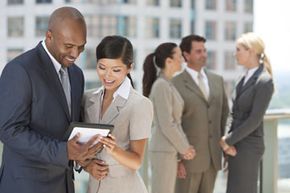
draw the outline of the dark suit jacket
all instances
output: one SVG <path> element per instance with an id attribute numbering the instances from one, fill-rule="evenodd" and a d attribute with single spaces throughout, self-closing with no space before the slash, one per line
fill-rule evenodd
<path id="1" fill-rule="evenodd" d="M 264 68 L 264 65 L 260 65 L 258 69 L 253 75 L 246 83 L 245 85 L 236 91 L 236 95 L 233 101 L 232 118 L 232 122 L 229 135 L 227 137 L 226 142 L 230 145 L 234 145 L 245 138 L 249 138 L 254 137 L 256 142 L 259 143 L 263 142 L 263 118 L 264 116 L 272 96 L 274 88 L 272 79 L 269 74 Z M 258 140 L 260 137 L 260 141 Z"/>
<path id="2" fill-rule="evenodd" d="M 194 146 L 197 154 L 193 160 L 184 161 L 187 172 L 198 173 L 206 171 L 210 166 L 211 161 L 215 169 L 218 170 L 221 168 L 221 163 L 222 153 L 219 144 L 220 139 L 224 133 L 228 112 L 228 103 L 224 88 L 224 83 L 222 77 L 219 76 L 208 71 L 205 71 L 208 79 L 210 94 L 207 102 L 198 86 L 186 70 L 172 79 L 173 83 L 184 100 L 184 108 L 182 118 L 182 127 L 188 139 L 190 144 Z"/>
<path id="3" fill-rule="evenodd" d="M 67 156 L 66 142 L 64 135 L 71 121 L 78 121 L 80 116 L 80 110 L 81 100 L 84 88 L 84 79 L 82 71 L 75 65 L 68 68 L 70 78 L 71 90 L 71 103 L 72 115 L 70 116 L 64 92 L 56 71 L 53 64 L 40 42 L 37 47 L 25 53 L 8 63 L 3 70 L 0 80 L 0 139 L 4 144 L 2 164 L 0 171 L 0 193 L 12 193 L 16 192 L 27 193 L 70 193 L 74 192 L 72 168 Z"/>
<path id="4" fill-rule="evenodd" d="M 272 79 L 268 72 L 264 68 L 262 64 L 258 69 L 246 83 L 243 87 L 237 86 L 236 96 L 234 99 L 232 117 L 233 117 L 230 131 L 226 138 L 226 142 L 230 145 L 234 145 L 237 150 L 237 154 L 234 158 L 229 156 L 228 161 L 228 173 L 227 192 L 234 193 L 256 192 L 257 186 L 259 164 L 265 149 L 263 135 L 263 119 L 273 93 L 274 88 Z"/>

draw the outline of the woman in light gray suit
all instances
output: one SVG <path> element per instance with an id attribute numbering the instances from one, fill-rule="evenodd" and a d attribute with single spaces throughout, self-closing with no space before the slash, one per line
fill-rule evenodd
<path id="1" fill-rule="evenodd" d="M 99 141 L 104 144 L 104 148 L 97 156 L 98 159 L 103 161 L 103 163 L 108 165 L 109 169 L 107 175 L 102 177 L 98 176 L 99 163 L 93 162 L 86 166 L 85 170 L 91 173 L 88 188 L 88 193 L 116 193 L 120 192 L 127 193 L 148 193 L 142 180 L 137 171 L 141 165 L 144 155 L 145 148 L 147 140 L 150 135 L 151 126 L 153 118 L 153 107 L 151 101 L 135 90 L 132 86 L 132 81 L 129 73 L 132 68 L 133 58 L 133 47 L 129 40 L 120 36 L 107 36 L 101 41 L 96 50 L 97 60 L 97 72 L 103 87 L 97 90 L 90 91 L 85 94 L 83 102 L 84 112 L 84 121 L 92 123 L 114 124 L 114 129 L 110 138 L 103 138 Z"/>
<path id="2" fill-rule="evenodd" d="M 175 189 L 175 184 L 177 173 L 177 153 L 180 153 L 184 159 L 192 159 L 195 154 L 193 147 L 189 144 L 181 126 L 181 118 L 184 102 L 178 92 L 170 81 L 170 80 L 175 73 L 181 70 L 182 56 L 180 48 L 174 43 L 163 43 L 157 47 L 154 53 L 148 55 L 145 60 L 143 67 L 144 71 L 143 82 L 143 94 L 148 97 L 149 95 L 154 107 L 154 128 L 151 140 L 150 139 L 149 147 L 152 175 L 152 193 L 173 193 Z M 157 67 L 160 71 L 158 78 L 157 76 Z"/>
<path id="3" fill-rule="evenodd" d="M 262 39 L 253 33 L 245 33 L 237 40 L 236 51 L 236 58 L 238 63 L 242 65 L 247 69 L 247 74 L 238 82 L 236 89 L 236 95 L 233 101 L 232 114 L 232 121 L 229 133 L 221 139 L 221 145 L 225 153 L 229 155 L 228 162 L 228 172 L 227 193 L 257 193 L 257 188 L 258 172 L 260 161 L 264 152 L 263 125 L 263 118 L 272 96 L 273 92 L 273 86 L 271 66 L 264 51 L 265 47 Z"/>

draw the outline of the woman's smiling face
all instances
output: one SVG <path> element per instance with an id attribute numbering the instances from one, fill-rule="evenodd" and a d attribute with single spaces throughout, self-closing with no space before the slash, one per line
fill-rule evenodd
<path id="1" fill-rule="evenodd" d="M 126 77 L 129 72 L 130 72 L 131 68 L 128 68 L 127 65 L 124 64 L 121 59 L 114 59 L 102 58 L 104 59 L 99 59 L 97 63 L 97 72 L 100 80 L 105 89 L 112 91 L 116 91 L 118 87 L 119 87 Z"/>

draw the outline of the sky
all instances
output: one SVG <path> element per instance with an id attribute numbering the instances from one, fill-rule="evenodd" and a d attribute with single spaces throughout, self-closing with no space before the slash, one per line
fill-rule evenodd
<path id="1" fill-rule="evenodd" d="M 290 72 L 290 24 L 289 20 L 290 16 L 290 0 L 257 0 L 253 2 L 255 2 L 254 11 L 255 15 L 254 20 L 254 31 L 261 35 L 266 45 L 266 54 L 268 54 L 274 73 L 285 72 L 285 71 Z"/>

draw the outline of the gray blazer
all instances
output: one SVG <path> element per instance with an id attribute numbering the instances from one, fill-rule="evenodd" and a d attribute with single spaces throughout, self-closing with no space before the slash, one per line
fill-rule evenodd
<path id="1" fill-rule="evenodd" d="M 149 150 L 159 152 L 176 152 L 183 153 L 189 148 L 189 144 L 181 126 L 181 120 L 182 112 L 184 105 L 183 100 L 173 84 L 161 76 L 154 83 L 150 94 L 150 98 L 154 105 L 154 113 L 155 111 L 153 133 L 150 142 Z"/>
<path id="2" fill-rule="evenodd" d="M 264 116 L 272 96 L 274 88 L 272 79 L 268 72 L 265 70 L 262 64 L 258 69 L 253 75 L 246 83 L 246 84 L 239 89 L 239 86 L 237 86 L 236 96 L 233 100 L 232 117 L 232 122 L 229 134 L 228 135 L 226 141 L 229 145 L 234 145 L 240 141 L 248 137 L 263 137 L 263 118 Z"/>
<path id="3" fill-rule="evenodd" d="M 112 133 L 116 138 L 116 142 L 118 146 L 125 150 L 129 150 L 130 140 L 137 140 L 149 138 L 150 134 L 153 117 L 153 107 L 151 101 L 147 98 L 138 93 L 132 87 L 128 99 L 123 98 L 118 95 L 109 107 L 101 120 L 100 114 L 103 91 L 102 89 L 90 91 L 86 92 L 83 99 L 84 121 L 90 123 L 97 123 L 112 124 L 114 125 L 114 129 Z M 122 165 L 111 156 L 104 150 L 98 154 L 98 158 L 105 161 L 109 166 L 109 173 L 107 177 L 101 181 L 99 193 L 113 193 L 121 191 L 128 193 L 133 193 L 138 192 L 143 193 L 147 192 L 145 186 L 137 172 Z M 99 185 L 99 181 L 90 176 L 88 193 L 95 193 Z"/>
<path id="4" fill-rule="evenodd" d="M 184 108 L 182 118 L 182 127 L 189 141 L 189 143 L 193 145 L 196 151 L 196 157 L 192 160 L 184 161 L 187 172 L 201 172 L 205 171 L 210 167 L 210 163 L 213 162 L 214 168 L 218 171 L 221 167 L 221 162 L 222 152 L 219 143 L 220 137 L 224 134 L 226 122 L 228 114 L 228 103 L 224 87 L 223 78 L 208 71 L 205 71 L 208 79 L 210 94 L 207 102 L 198 86 L 187 71 L 185 71 L 173 78 L 173 83 L 184 100 Z"/>
<path id="5" fill-rule="evenodd" d="M 230 131 L 226 138 L 226 142 L 230 145 L 234 145 L 237 150 L 237 155 L 234 157 L 229 156 L 228 161 L 228 171 L 227 193 L 232 193 L 257 192 L 258 171 L 261 158 L 264 152 L 263 127 L 263 118 L 272 96 L 273 92 L 273 82 L 271 77 L 268 72 L 264 68 L 262 64 L 258 69 L 243 87 L 241 80 L 237 87 L 236 96 L 233 101 L 232 116 L 233 117 Z"/>

